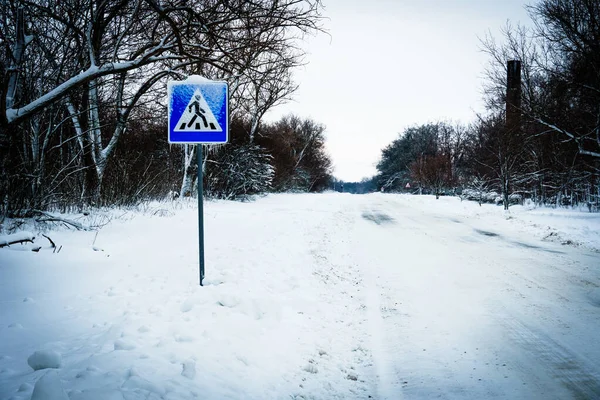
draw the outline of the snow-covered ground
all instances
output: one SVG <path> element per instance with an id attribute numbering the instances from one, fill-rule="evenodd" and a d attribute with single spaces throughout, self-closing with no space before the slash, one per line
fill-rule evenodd
<path id="1" fill-rule="evenodd" d="M 271 195 L 251 203 L 209 202 L 205 205 L 206 259 L 206 286 L 198 287 L 197 242 L 197 215 L 192 203 L 154 204 L 144 212 L 111 211 L 114 219 L 97 233 L 62 229 L 45 232 L 62 250 L 50 250 L 48 240 L 34 231 L 35 243 L 0 248 L 0 399 L 91 400 L 178 399 L 420 399 L 593 399 L 600 395 L 600 215 L 567 210 L 512 208 L 508 214 L 499 207 L 447 198 L 385 194 L 355 195 L 331 193 L 319 195 Z M 39 252 L 21 251 L 42 246 Z"/>

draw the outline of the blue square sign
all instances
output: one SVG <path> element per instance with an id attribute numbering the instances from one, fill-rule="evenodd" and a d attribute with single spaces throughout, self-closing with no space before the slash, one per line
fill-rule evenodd
<path id="1" fill-rule="evenodd" d="M 221 81 L 212 81 L 199 76 L 191 76 L 183 81 L 168 81 L 168 143 L 191 144 L 203 143 L 210 144 L 227 143 L 228 139 L 228 83 Z"/>

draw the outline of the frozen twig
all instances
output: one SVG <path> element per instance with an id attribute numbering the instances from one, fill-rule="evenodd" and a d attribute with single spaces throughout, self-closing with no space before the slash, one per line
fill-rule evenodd
<path id="1" fill-rule="evenodd" d="M 50 243 L 52 248 L 55 249 L 56 247 L 56 245 L 53 240 L 49 237 L 43 234 L 41 235 L 44 236 Z"/>

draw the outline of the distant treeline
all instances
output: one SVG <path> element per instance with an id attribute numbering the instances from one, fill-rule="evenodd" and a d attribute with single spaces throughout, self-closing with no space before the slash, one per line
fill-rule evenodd
<path id="1" fill-rule="evenodd" d="M 347 182 L 333 178 L 330 189 L 338 192 L 342 192 L 356 194 L 363 194 L 373 192 L 378 190 L 377 183 L 374 178 L 365 178 L 358 182 Z"/>
<path id="2" fill-rule="evenodd" d="M 410 127 L 382 151 L 375 178 L 377 189 L 387 191 L 405 191 L 408 183 L 415 193 L 456 194 L 466 188 L 470 198 L 475 193 L 486 193 L 485 198 L 494 198 L 494 192 L 506 207 L 516 199 L 529 198 L 539 204 L 568 205 L 586 204 L 590 210 L 600 210 L 600 3 L 596 0 L 542 0 L 527 8 L 536 28 L 507 25 L 503 32 L 503 44 L 499 44 L 490 36 L 481 41 L 490 58 L 485 87 L 487 115 L 479 115 L 476 122 L 467 126 L 442 122 Z M 520 98 L 511 106 L 518 119 L 511 114 L 512 122 L 507 122 L 507 60 L 521 60 Z"/>

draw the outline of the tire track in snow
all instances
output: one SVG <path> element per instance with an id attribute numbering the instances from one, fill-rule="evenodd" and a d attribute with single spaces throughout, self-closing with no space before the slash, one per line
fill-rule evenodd
<path id="1" fill-rule="evenodd" d="M 320 299 L 322 314 L 319 319 L 321 322 L 316 329 L 321 329 L 321 347 L 315 350 L 316 354 L 307 362 L 311 369 L 301 384 L 309 398 L 313 398 L 314 389 L 323 384 L 323 379 L 327 382 L 324 386 L 326 397 L 315 396 L 319 398 L 337 398 L 370 399 L 374 398 L 374 388 L 370 374 L 373 362 L 371 355 L 366 344 L 368 337 L 363 301 L 364 291 L 359 269 L 353 251 L 356 247 L 354 234 L 356 219 L 356 197 L 343 204 L 341 209 L 330 212 L 312 229 L 305 232 L 313 261 L 312 266 L 312 273 L 316 278 L 316 284 L 322 288 Z"/>
<path id="2" fill-rule="evenodd" d="M 524 351 L 530 354 L 532 359 L 541 361 L 542 365 L 549 370 L 551 375 L 559 381 L 567 389 L 574 399 L 600 399 L 600 384 L 599 377 L 592 373 L 586 372 L 590 370 L 579 357 L 542 332 L 529 327 L 521 318 L 514 315 L 508 315 L 503 310 L 497 314 L 500 323 L 506 329 L 511 340 L 517 344 Z M 531 365 L 532 371 L 536 365 Z"/>
<path id="3" fill-rule="evenodd" d="M 387 341 L 385 335 L 386 329 L 384 320 L 381 314 L 381 303 L 379 290 L 373 273 L 369 273 L 365 278 L 365 284 L 367 292 L 366 301 L 368 328 L 375 367 L 377 382 L 377 391 L 379 399 L 399 399 L 403 398 L 398 389 L 394 387 L 394 383 L 393 376 L 395 371 L 389 357 L 392 353 L 386 350 L 385 343 L 392 343 Z"/>
<path id="4" fill-rule="evenodd" d="M 369 286 L 378 297 L 370 297 L 370 317 L 374 327 L 381 323 L 379 332 L 373 332 L 374 356 L 379 371 L 393 372 L 396 367 L 402 373 L 428 378 L 429 382 L 412 386 L 415 377 L 409 376 L 410 385 L 403 394 L 408 398 L 432 398 L 440 394 L 434 388 L 439 387 L 451 398 L 600 399 L 600 373 L 593 357 L 595 340 L 585 331 L 597 314 L 588 308 L 582 308 L 578 298 L 581 293 L 580 286 L 594 286 L 585 265 L 595 265 L 588 261 L 575 267 L 577 274 L 573 274 L 571 263 L 580 254 L 569 250 L 564 252 L 552 251 L 554 246 L 523 246 L 516 242 L 497 240 L 492 236 L 473 231 L 484 223 L 471 223 L 467 218 L 461 225 L 448 218 L 438 218 L 435 212 L 421 213 L 400 196 L 365 204 L 365 214 L 385 213 L 396 221 L 396 225 L 376 225 L 376 221 L 363 221 L 361 238 L 366 241 L 363 247 L 372 251 L 360 262 L 365 275 L 370 274 Z M 402 360 L 386 359 L 385 350 L 394 351 L 394 345 L 385 341 L 385 336 L 392 338 L 394 326 L 388 320 L 378 321 L 375 311 L 385 300 L 378 285 L 385 287 L 403 287 L 404 277 L 394 283 L 396 273 L 389 269 L 384 279 L 378 279 L 377 268 L 385 258 L 385 253 L 400 255 L 394 247 L 405 247 L 415 254 L 421 251 L 418 261 L 421 270 L 411 278 L 425 278 L 439 297 L 453 300 L 443 306 L 451 305 L 456 315 L 438 319 L 437 315 L 418 303 L 414 303 L 421 321 L 431 320 L 437 328 L 450 328 L 446 341 L 453 340 L 469 351 L 470 361 L 454 364 L 416 363 L 410 344 L 395 343 L 409 358 Z M 432 348 L 427 347 L 427 356 L 442 354 L 441 361 L 453 361 L 447 356 L 454 356 L 450 349 L 436 348 L 436 337 L 429 331 L 423 338 Z M 379 373 L 379 394 L 383 399 L 393 380 Z M 427 298 L 414 290 L 399 297 L 423 301 Z M 494 368 L 494 354 L 507 362 L 498 368 Z M 435 252 L 450 256 L 445 262 L 435 259 Z M 530 238 L 515 235 L 519 243 L 529 243 Z M 515 318 L 514 311 L 524 311 L 528 317 Z M 510 229 L 501 229 L 502 236 L 512 238 Z M 421 279 L 405 282 L 413 287 L 420 284 Z M 585 345 L 577 344 L 577 337 L 589 339 Z M 474 357 L 466 344 L 480 350 Z M 556 324 L 565 318 L 571 327 Z M 477 367 L 477 372 L 471 372 L 468 363 Z M 470 375 L 483 378 L 472 383 Z M 434 219 L 447 220 L 448 224 L 436 223 Z M 394 240 L 386 241 L 386 229 Z M 410 336 L 411 329 L 399 332 Z M 473 329 L 464 329 L 472 321 Z M 406 336 L 397 335 L 396 339 L 404 340 Z M 428 241 L 428 247 L 419 246 Z M 493 304 L 501 298 L 501 304 Z"/>
<path id="5" fill-rule="evenodd" d="M 359 251 L 357 259 L 363 273 L 363 281 L 366 292 L 365 298 L 367 314 L 367 321 L 368 331 L 374 364 L 377 394 L 380 400 L 398 400 L 403 399 L 402 389 L 398 383 L 399 375 L 394 366 L 394 357 L 395 351 L 389 346 L 393 346 L 398 337 L 394 336 L 388 341 L 390 331 L 393 326 L 385 321 L 382 312 L 382 288 L 378 283 L 376 266 L 380 264 L 376 261 L 377 255 L 372 252 L 373 247 L 366 245 L 363 251 Z M 372 207 L 366 208 L 359 212 L 363 220 L 368 222 L 368 229 L 382 229 L 385 225 L 394 221 L 388 214 L 382 211 L 377 204 Z M 364 230 L 359 231 L 355 233 L 360 236 L 357 242 L 361 243 L 367 235 Z"/>

